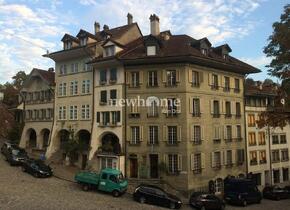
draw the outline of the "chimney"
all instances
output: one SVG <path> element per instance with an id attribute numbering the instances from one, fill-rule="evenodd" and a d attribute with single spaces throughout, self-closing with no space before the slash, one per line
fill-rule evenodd
<path id="1" fill-rule="evenodd" d="M 97 34 L 100 30 L 100 24 L 97 22 L 95 22 L 94 25 L 95 34 Z"/>
<path id="2" fill-rule="evenodd" d="M 154 14 L 150 16 L 150 31 L 151 35 L 156 36 L 158 36 L 160 34 L 159 21 L 159 17 Z"/>
<path id="3" fill-rule="evenodd" d="M 133 18 L 132 14 L 128 13 L 127 16 L 127 24 L 129 25 L 133 23 Z"/>
<path id="4" fill-rule="evenodd" d="M 103 27 L 103 30 L 109 30 L 109 26 L 105 24 Z"/>

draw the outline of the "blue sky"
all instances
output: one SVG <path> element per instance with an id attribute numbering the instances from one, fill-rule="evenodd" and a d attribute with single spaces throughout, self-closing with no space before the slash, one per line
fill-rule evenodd
<path id="1" fill-rule="evenodd" d="M 55 64 L 51 61 L 41 56 L 46 53 L 46 48 L 51 52 L 61 49 L 62 45 L 60 41 L 64 33 L 77 34 L 80 28 L 93 32 L 93 25 L 94 21 L 100 22 L 101 26 L 107 24 L 110 28 L 126 24 L 126 16 L 129 11 L 139 25 L 144 35 L 149 34 L 149 15 L 155 13 L 160 17 L 160 26 L 162 31 L 170 29 L 173 34 L 188 34 L 195 38 L 208 37 L 214 47 L 227 42 L 233 50 L 232 55 L 263 70 L 261 73 L 250 76 L 257 80 L 263 80 L 268 76 L 264 66 L 270 62 L 270 58 L 266 58 L 262 49 L 266 45 L 268 36 L 272 33 L 272 23 L 279 20 L 283 7 L 290 1 L 284 0 L 168 0 L 88 0 L 0 0 L 0 84 L 8 81 L 18 70 L 23 70 L 29 73 L 33 67 L 47 69 Z"/>

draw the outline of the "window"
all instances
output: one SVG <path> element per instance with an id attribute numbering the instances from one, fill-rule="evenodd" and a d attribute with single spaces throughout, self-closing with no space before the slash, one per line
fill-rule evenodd
<path id="1" fill-rule="evenodd" d="M 215 152 L 213 154 L 213 167 L 216 168 L 220 168 L 221 166 L 221 152 L 219 151 Z"/>
<path id="2" fill-rule="evenodd" d="M 140 83 L 139 76 L 139 72 L 131 72 L 131 87 L 139 87 Z"/>
<path id="3" fill-rule="evenodd" d="M 156 46 L 147 46 L 147 56 L 152 56 L 156 55 Z"/>
<path id="4" fill-rule="evenodd" d="M 116 82 L 117 80 L 117 69 L 116 68 L 112 68 L 111 70 L 110 68 L 110 82 Z"/>
<path id="5" fill-rule="evenodd" d="M 213 102 L 213 117 L 215 118 L 219 118 L 220 116 L 220 114 L 219 101 L 215 100 Z"/>
<path id="6" fill-rule="evenodd" d="M 225 92 L 229 92 L 230 90 L 230 78 L 226 76 L 224 78 L 224 90 Z"/>
<path id="7" fill-rule="evenodd" d="M 225 102 L 226 110 L 226 115 L 224 115 L 228 118 L 231 117 L 231 102 L 227 101 Z"/>
<path id="8" fill-rule="evenodd" d="M 173 144 L 177 144 L 177 126 L 169 126 L 167 127 L 168 133 L 168 144 L 175 145 Z"/>
<path id="9" fill-rule="evenodd" d="M 131 129 L 131 144 L 139 144 L 140 142 L 140 127 L 138 126 L 132 126 Z"/>
<path id="10" fill-rule="evenodd" d="M 194 157 L 193 162 L 193 170 L 196 172 L 194 173 L 199 172 L 200 174 L 202 167 L 202 161 L 201 157 L 202 159 L 201 153 L 197 153 L 199 154 L 194 154 L 193 159 Z"/>
<path id="11" fill-rule="evenodd" d="M 176 116 L 177 114 L 177 100 L 174 98 L 168 98 L 167 101 L 167 109 L 168 107 L 167 112 L 167 114 L 170 116 Z"/>
<path id="12" fill-rule="evenodd" d="M 281 134 L 280 137 L 280 144 L 286 144 L 287 142 L 286 138 L 286 134 Z"/>
<path id="13" fill-rule="evenodd" d="M 215 192 L 220 193 L 222 192 L 223 188 L 223 180 L 220 178 L 219 178 L 215 180 Z"/>
<path id="14" fill-rule="evenodd" d="M 107 83 L 107 71 L 105 70 L 101 70 L 100 73 L 100 84 L 103 85 Z"/>
<path id="15" fill-rule="evenodd" d="M 60 75 L 63 75 L 67 74 L 67 68 L 66 64 L 64 64 L 60 66 Z"/>
<path id="16" fill-rule="evenodd" d="M 242 138 L 241 126 L 239 125 L 236 126 L 237 131 L 236 129 L 237 133 L 236 134 L 238 135 L 236 136 L 237 138 L 237 140 L 241 140 Z"/>
<path id="17" fill-rule="evenodd" d="M 248 141 L 250 146 L 252 146 L 256 145 L 256 137 L 255 132 L 249 132 L 248 135 Z"/>
<path id="18" fill-rule="evenodd" d="M 58 119 L 61 120 L 65 120 L 66 118 L 66 106 L 60 106 L 59 109 L 59 114 Z"/>
<path id="19" fill-rule="evenodd" d="M 152 145 L 157 144 L 158 142 L 158 126 L 149 126 L 149 144 Z"/>
<path id="20" fill-rule="evenodd" d="M 211 88 L 215 90 L 217 90 L 219 88 L 218 79 L 218 75 L 214 74 L 212 74 L 212 84 Z"/>
<path id="21" fill-rule="evenodd" d="M 78 81 L 71 81 L 70 86 L 70 95 L 77 95 L 78 93 Z"/>
<path id="22" fill-rule="evenodd" d="M 282 168 L 283 181 L 285 181 L 283 182 L 289 181 L 289 169 L 287 168 Z"/>
<path id="23" fill-rule="evenodd" d="M 272 162 L 279 162 L 280 160 L 279 150 L 272 150 Z"/>
<path id="24" fill-rule="evenodd" d="M 235 79 L 235 86 L 234 90 L 236 93 L 240 92 L 240 80 L 239 79 Z"/>
<path id="25" fill-rule="evenodd" d="M 120 111 L 113 111 L 112 113 L 111 111 L 112 117 L 112 124 L 116 125 L 119 121 L 120 123 Z"/>
<path id="26" fill-rule="evenodd" d="M 107 102 L 107 91 L 106 90 L 102 90 L 100 93 L 100 104 L 106 104 Z"/>
<path id="27" fill-rule="evenodd" d="M 281 152 L 281 161 L 288 161 L 289 159 L 289 154 L 288 149 L 282 149 Z"/>
<path id="28" fill-rule="evenodd" d="M 101 125 L 105 126 L 109 124 L 110 122 L 110 112 L 101 112 L 102 116 L 102 120 Z"/>
<path id="29" fill-rule="evenodd" d="M 151 87 L 156 87 L 158 86 L 158 82 L 157 71 L 149 71 L 148 74 L 148 86 Z"/>
<path id="30" fill-rule="evenodd" d="M 176 70 L 167 70 L 166 73 L 167 80 L 165 81 L 167 81 L 166 84 L 168 86 L 176 86 L 177 79 L 176 76 Z"/>
<path id="31" fill-rule="evenodd" d="M 90 119 L 90 105 L 82 105 L 82 119 Z"/>
<path id="32" fill-rule="evenodd" d="M 277 135 L 272 135 L 272 144 L 279 144 L 279 136 Z"/>
<path id="33" fill-rule="evenodd" d="M 255 127 L 255 115 L 253 114 L 248 114 L 247 119 L 248 123 L 248 127 Z"/>
<path id="34" fill-rule="evenodd" d="M 236 102 L 236 118 L 240 118 L 241 116 L 241 106 L 240 102 Z"/>
<path id="35" fill-rule="evenodd" d="M 60 83 L 59 86 L 59 96 L 66 96 L 66 83 Z"/>
<path id="36" fill-rule="evenodd" d="M 192 111 L 193 109 L 192 115 L 195 117 L 199 117 L 201 113 L 200 112 L 200 99 L 196 98 L 193 98 L 192 103 Z"/>
<path id="37" fill-rule="evenodd" d="M 157 117 L 158 115 L 158 108 L 157 103 L 155 100 L 151 102 L 149 108 L 148 106 L 148 111 L 147 116 L 150 117 Z"/>
<path id="38" fill-rule="evenodd" d="M 87 43 L 87 39 L 89 38 L 85 37 L 83 38 L 81 38 L 80 41 L 80 46 L 85 46 Z"/>
<path id="39" fill-rule="evenodd" d="M 75 63 L 71 64 L 71 73 L 77 73 L 78 71 L 78 63 Z"/>
<path id="40" fill-rule="evenodd" d="M 116 89 L 112 89 L 111 91 L 110 89 L 110 102 L 113 106 L 114 105 L 116 104 L 117 96 L 117 90 Z"/>
<path id="41" fill-rule="evenodd" d="M 251 151 L 250 154 L 250 165 L 257 165 L 257 151 Z"/>
<path id="42" fill-rule="evenodd" d="M 82 85 L 82 94 L 86 94 L 90 93 L 90 80 L 83 80 Z"/>
<path id="43" fill-rule="evenodd" d="M 168 169 L 169 173 L 172 173 L 173 174 L 178 172 L 178 155 L 174 154 L 169 154 L 168 157 Z"/>
<path id="44" fill-rule="evenodd" d="M 266 144 L 265 139 L 265 132 L 260 132 L 258 133 L 259 139 L 259 145 L 265 145 Z"/>
<path id="45" fill-rule="evenodd" d="M 259 154 L 260 164 L 264 164 L 267 163 L 266 152 L 266 150 L 263 150 L 259 151 Z"/>
<path id="46" fill-rule="evenodd" d="M 201 126 L 197 125 L 195 125 L 191 128 L 193 129 L 192 136 L 193 134 L 192 139 L 195 144 L 201 144 L 202 139 L 201 134 L 202 130 L 201 132 Z"/>
<path id="47" fill-rule="evenodd" d="M 226 153 L 226 165 L 230 166 L 230 164 L 231 166 L 233 162 L 232 159 L 232 150 L 227 150 Z"/>
<path id="48" fill-rule="evenodd" d="M 113 45 L 105 47 L 104 51 L 105 49 L 105 56 L 104 57 L 112 56 L 115 55 L 115 47 L 116 46 Z"/>
<path id="49" fill-rule="evenodd" d="M 92 66 L 92 65 L 86 63 L 89 61 L 84 61 L 83 66 L 83 71 L 91 71 L 93 69 Z"/>
<path id="50" fill-rule="evenodd" d="M 228 141 L 232 141 L 232 126 L 231 125 L 227 125 L 226 127 L 226 131 L 225 140 Z"/>
<path id="51" fill-rule="evenodd" d="M 78 115 L 77 110 L 77 106 L 70 106 L 70 120 L 77 120 L 78 116 L 77 118 Z"/>
<path id="52" fill-rule="evenodd" d="M 273 177 L 275 185 L 276 183 L 280 183 L 280 170 L 279 169 L 275 170 L 274 168 L 273 173 Z"/>
<path id="53" fill-rule="evenodd" d="M 200 73 L 196 71 L 192 71 L 192 86 L 195 87 L 199 87 L 200 85 Z"/>
<path id="54" fill-rule="evenodd" d="M 66 41 L 68 42 L 64 42 L 64 50 L 67 50 L 72 48 L 72 42 L 70 41 Z"/>
<path id="55" fill-rule="evenodd" d="M 214 132 L 213 140 L 215 141 L 219 141 L 221 139 L 220 134 L 220 126 L 216 125 L 214 126 L 213 127 L 213 134 Z"/>
<path id="56" fill-rule="evenodd" d="M 244 155 L 244 150 L 242 149 L 238 149 L 237 152 L 237 162 L 238 164 L 242 164 L 244 161 L 245 160 Z"/>
<path id="57" fill-rule="evenodd" d="M 201 48 L 201 52 L 202 54 L 207 56 L 208 54 L 208 50 L 204 48 Z"/>

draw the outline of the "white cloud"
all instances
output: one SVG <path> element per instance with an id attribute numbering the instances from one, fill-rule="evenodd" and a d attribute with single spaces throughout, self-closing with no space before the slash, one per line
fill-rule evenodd
<path id="1" fill-rule="evenodd" d="M 266 65 L 270 64 L 270 63 L 272 59 L 269 57 L 264 56 L 266 55 L 261 55 L 263 56 L 255 57 L 247 58 L 243 57 L 239 59 L 249 64 L 254 66 L 255 67 L 264 69 Z"/>
<path id="2" fill-rule="evenodd" d="M 94 0 L 80 0 L 80 4 L 88 6 L 89 5 L 95 5 L 98 3 Z"/>

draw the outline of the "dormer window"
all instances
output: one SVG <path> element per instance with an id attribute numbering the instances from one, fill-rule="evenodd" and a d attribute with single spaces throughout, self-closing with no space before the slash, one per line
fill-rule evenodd
<path id="1" fill-rule="evenodd" d="M 64 42 L 64 50 L 67 50 L 72 48 L 72 42 L 70 41 L 66 41 L 68 42 Z"/>
<path id="2" fill-rule="evenodd" d="M 108 46 L 104 48 L 105 52 L 104 57 L 113 56 L 115 55 L 115 46 L 113 45 L 109 46 Z"/>
<path id="3" fill-rule="evenodd" d="M 228 54 L 223 54 L 223 58 L 224 60 L 228 60 Z"/>
<path id="4" fill-rule="evenodd" d="M 147 46 L 147 56 L 152 56 L 156 55 L 156 46 Z"/>
<path id="5" fill-rule="evenodd" d="M 81 38 L 80 41 L 80 46 L 84 46 L 87 45 L 87 37 L 83 37 L 85 38 Z"/>
<path id="6" fill-rule="evenodd" d="M 204 48 L 202 48 L 201 51 L 202 54 L 206 56 L 208 55 L 208 50 Z"/>

